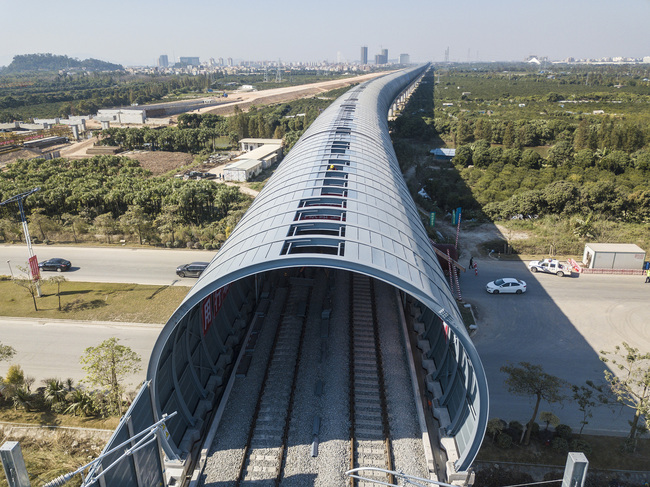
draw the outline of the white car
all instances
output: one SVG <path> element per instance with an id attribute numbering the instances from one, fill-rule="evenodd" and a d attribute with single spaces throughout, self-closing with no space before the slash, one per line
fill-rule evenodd
<path id="1" fill-rule="evenodd" d="M 526 283 L 521 280 L 513 278 L 500 278 L 488 283 L 486 287 L 487 292 L 493 294 L 508 293 L 521 294 L 526 292 Z"/>
<path id="2" fill-rule="evenodd" d="M 541 272 L 554 274 L 560 277 L 565 276 L 572 276 L 572 271 L 571 267 L 567 264 L 561 263 L 556 259 L 544 259 L 540 261 L 531 261 L 529 264 L 529 268 L 533 273 L 537 272 Z"/>

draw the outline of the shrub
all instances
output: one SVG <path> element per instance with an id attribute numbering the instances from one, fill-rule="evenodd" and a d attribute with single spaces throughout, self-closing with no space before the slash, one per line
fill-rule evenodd
<path id="1" fill-rule="evenodd" d="M 201 249 L 205 246 L 199 242 L 195 242 L 193 246 L 194 249 Z"/>
<path id="2" fill-rule="evenodd" d="M 507 425 L 506 422 L 498 418 L 493 418 L 488 421 L 487 428 L 487 433 L 491 436 L 493 441 L 495 441 L 497 436 L 505 429 Z"/>
<path id="3" fill-rule="evenodd" d="M 540 430 L 540 425 L 536 422 L 535 421 L 532 425 L 531 430 L 531 435 L 538 438 Z"/>
<path id="4" fill-rule="evenodd" d="M 584 440 L 580 439 L 575 439 L 570 442 L 570 451 L 581 452 L 588 456 L 592 453 L 592 448 L 589 443 Z"/>
<path id="5" fill-rule="evenodd" d="M 517 421 L 511 421 L 508 425 L 508 432 L 514 439 L 518 439 L 522 434 L 524 430 L 524 428 L 522 424 Z"/>
<path id="6" fill-rule="evenodd" d="M 567 453 L 569 450 L 569 444 L 567 440 L 563 438 L 559 437 L 555 437 L 557 438 L 554 438 L 551 445 L 553 449 L 561 453 Z"/>
<path id="7" fill-rule="evenodd" d="M 497 436 L 496 442 L 498 447 L 501 448 L 506 449 L 510 448 L 513 442 L 513 441 L 512 437 L 508 434 L 502 433 Z"/>
<path id="8" fill-rule="evenodd" d="M 173 247 L 178 248 L 180 248 L 182 246 L 182 242 L 179 240 L 175 240 L 173 243 Z"/>
<path id="9" fill-rule="evenodd" d="M 565 439 L 567 442 L 571 440 L 572 434 L 572 430 L 570 426 L 563 424 L 559 424 L 555 429 L 556 436 L 560 438 Z"/>
<path id="10" fill-rule="evenodd" d="M 170 241 L 166 241 L 168 242 L 164 242 L 166 243 L 164 244 L 166 248 L 172 248 L 173 244 L 174 243 Z"/>
<path id="11" fill-rule="evenodd" d="M 193 248 L 194 244 L 195 243 L 191 241 L 187 241 L 186 244 L 186 248 L 191 249 Z"/>

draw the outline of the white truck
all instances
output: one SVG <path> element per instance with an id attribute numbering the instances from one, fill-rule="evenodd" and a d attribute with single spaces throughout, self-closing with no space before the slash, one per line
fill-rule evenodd
<path id="1" fill-rule="evenodd" d="M 571 276 L 572 272 L 572 268 L 569 264 L 560 262 L 556 259 L 544 259 L 540 261 L 532 261 L 528 263 L 529 268 L 533 273 L 538 272 L 542 272 L 547 273 L 554 274 L 560 277 L 565 276 Z"/>

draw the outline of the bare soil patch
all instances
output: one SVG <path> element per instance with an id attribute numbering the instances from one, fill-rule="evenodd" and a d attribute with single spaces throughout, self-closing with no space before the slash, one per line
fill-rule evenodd
<path id="1" fill-rule="evenodd" d="M 151 171 L 154 176 L 160 175 L 172 170 L 176 170 L 183 166 L 191 164 L 193 160 L 193 156 L 189 153 L 177 152 L 155 151 L 128 151 L 119 155 L 139 161 L 141 166 L 145 169 Z"/>

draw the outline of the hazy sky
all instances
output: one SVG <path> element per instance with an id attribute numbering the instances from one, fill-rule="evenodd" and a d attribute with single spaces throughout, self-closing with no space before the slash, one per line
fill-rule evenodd
<path id="1" fill-rule="evenodd" d="M 359 60 L 360 45 L 368 45 L 370 59 L 383 48 L 389 49 L 389 58 L 394 59 L 401 53 L 410 53 L 412 61 L 442 61 L 447 47 L 452 61 L 522 60 L 532 54 L 553 59 L 620 56 L 631 57 L 650 56 L 650 0 L 544 0 L 494 0 L 490 2 L 474 0 L 371 0 L 233 0 L 226 2 L 215 0 L 110 0 L 102 2 L 82 0 L 12 2 L 2 0 L 0 66 L 9 64 L 14 55 L 49 52 L 83 59 L 91 57 L 125 65 L 155 65 L 159 55 L 168 54 L 170 62 L 181 56 L 199 56 L 202 61 L 218 57 L 251 60 L 314 61 Z"/>

